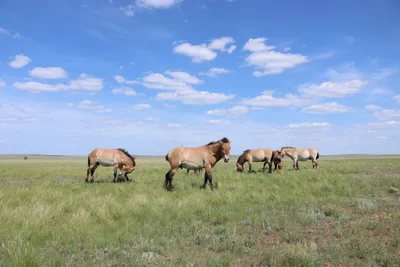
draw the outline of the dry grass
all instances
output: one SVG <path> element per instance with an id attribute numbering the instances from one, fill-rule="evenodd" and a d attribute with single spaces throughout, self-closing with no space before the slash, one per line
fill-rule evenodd
<path id="1" fill-rule="evenodd" d="M 213 170 L 214 181 L 218 183 L 218 190 L 199 190 L 204 178 L 191 172 L 188 178 L 184 170 L 179 170 L 174 180 L 176 192 L 168 192 L 162 187 L 169 164 L 160 157 L 137 157 L 138 168 L 131 176 L 133 183 L 112 183 L 112 168 L 99 167 L 95 179 L 99 183 L 85 184 L 86 158 L 30 156 L 26 162 L 23 157 L 11 159 L 4 157 L 0 160 L 0 226 L 0 265 L 6 266 L 291 266 L 400 266 L 400 192 L 400 158 L 362 159 L 321 159 L 318 171 L 312 170 L 311 162 L 300 163 L 300 171 L 291 171 L 291 162 L 285 162 L 284 170 L 269 174 L 260 172 L 251 174 L 236 172 L 234 158 L 227 164 L 220 162 Z M 261 169 L 263 164 L 254 164 L 254 169 Z"/>

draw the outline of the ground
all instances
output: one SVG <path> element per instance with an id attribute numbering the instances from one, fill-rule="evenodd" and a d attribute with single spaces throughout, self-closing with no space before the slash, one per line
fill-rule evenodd
<path id="1" fill-rule="evenodd" d="M 331 158 L 320 156 L 318 170 L 313 170 L 311 162 L 300 162 L 300 171 L 292 171 L 291 162 L 285 161 L 284 170 L 269 174 L 261 172 L 262 163 L 255 163 L 253 169 L 259 172 L 249 174 L 247 163 L 244 173 L 237 173 L 235 168 L 236 158 L 232 157 L 229 163 L 219 162 L 213 169 L 213 179 L 218 185 L 217 189 L 200 190 L 204 172 L 199 177 L 192 171 L 188 177 L 185 170 L 179 170 L 174 179 L 175 192 L 168 192 L 163 188 L 164 176 L 170 167 L 163 157 L 136 157 L 137 169 L 130 176 L 132 182 L 112 183 L 113 168 L 98 167 L 94 184 L 85 184 L 87 157 L 60 157 L 30 156 L 25 161 L 22 155 L 18 157 L 0 156 L 0 266 L 13 266 L 400 266 L 400 157 L 364 158 Z"/>

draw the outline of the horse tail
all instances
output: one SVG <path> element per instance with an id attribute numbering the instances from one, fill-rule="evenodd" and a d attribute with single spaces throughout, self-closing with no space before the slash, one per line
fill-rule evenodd
<path id="1" fill-rule="evenodd" d="M 319 152 L 317 152 L 316 159 L 320 158 L 319 157 Z"/>
<path id="2" fill-rule="evenodd" d="M 88 168 L 90 165 L 90 157 L 88 157 Z"/>
<path id="3" fill-rule="evenodd" d="M 271 154 L 270 162 L 273 163 L 274 161 L 274 151 L 272 151 Z"/>
<path id="4" fill-rule="evenodd" d="M 169 156 L 168 158 L 169 154 L 168 152 L 165 157 L 165 160 L 168 161 L 169 161 Z"/>

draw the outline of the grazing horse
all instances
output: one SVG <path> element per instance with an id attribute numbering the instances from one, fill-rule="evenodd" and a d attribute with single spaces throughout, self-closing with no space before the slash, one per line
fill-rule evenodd
<path id="1" fill-rule="evenodd" d="M 252 163 L 255 162 L 264 162 L 263 169 L 264 172 L 265 168 L 265 167 L 267 163 L 269 164 L 269 168 L 268 173 L 272 173 L 272 164 L 273 162 L 275 167 L 274 170 L 278 169 L 277 168 L 277 164 L 281 161 L 278 158 L 278 151 L 270 149 L 271 148 L 259 148 L 261 149 L 256 149 L 252 150 L 250 149 L 243 151 L 242 155 L 240 155 L 238 159 L 236 164 L 238 173 L 239 172 L 243 172 L 244 170 L 244 162 L 248 162 L 249 167 L 249 171 L 247 172 L 251 173 L 252 171 Z"/>
<path id="2" fill-rule="evenodd" d="M 279 152 L 279 159 L 282 159 L 285 155 L 292 159 L 293 161 L 293 169 L 299 170 L 298 161 L 303 161 L 312 160 L 312 165 L 314 170 L 314 166 L 317 170 L 318 164 L 317 160 L 319 157 L 319 152 L 317 149 L 313 148 L 302 148 L 286 147 L 282 147 L 280 151 Z"/>
<path id="3" fill-rule="evenodd" d="M 24 160 L 27 160 L 29 158 L 26 156 L 24 156 Z"/>
<path id="4" fill-rule="evenodd" d="M 131 181 L 126 174 L 128 174 L 135 170 L 136 167 L 135 158 L 124 149 L 122 148 L 115 149 L 111 149 L 95 148 L 88 156 L 88 163 L 87 176 L 85 180 L 87 184 L 90 172 L 91 177 L 91 183 L 94 181 L 93 176 L 95 171 L 99 165 L 106 167 L 114 166 L 114 177 L 113 182 L 116 182 L 116 179 L 118 168 L 120 171 L 119 175 L 122 175 L 127 181 Z"/>
<path id="5" fill-rule="evenodd" d="M 211 189 L 213 189 L 212 176 L 211 170 L 222 157 L 225 163 L 228 163 L 230 154 L 231 145 L 231 141 L 225 137 L 217 141 L 208 143 L 208 144 L 198 147 L 177 147 L 169 151 L 165 157 L 166 161 L 168 161 L 170 165 L 170 170 L 165 175 L 165 185 L 168 191 L 173 191 L 174 189 L 172 182 L 174 176 L 178 168 L 192 169 L 193 170 L 205 168 L 204 183 L 200 188 L 205 189 L 208 181 Z"/>

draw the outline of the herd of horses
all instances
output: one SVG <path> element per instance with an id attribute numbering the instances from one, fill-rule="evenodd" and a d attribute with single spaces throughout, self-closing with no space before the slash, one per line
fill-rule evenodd
<path id="1" fill-rule="evenodd" d="M 164 159 L 169 162 L 170 167 L 169 171 L 165 174 L 165 188 L 169 191 L 173 191 L 174 187 L 172 184 L 172 180 L 178 169 L 187 169 L 187 175 L 192 169 L 198 176 L 203 169 L 205 170 L 203 186 L 199 187 L 205 189 L 208 183 L 211 189 L 214 189 L 212 173 L 212 169 L 222 158 L 225 163 L 229 162 L 231 146 L 231 141 L 225 137 L 217 141 L 214 141 L 198 147 L 176 147 L 169 151 Z M 278 150 L 267 148 L 245 150 L 239 157 L 236 164 L 237 172 L 244 172 L 244 163 L 248 162 L 249 172 L 252 172 L 252 162 L 264 162 L 263 171 L 267 163 L 269 167 L 268 173 L 272 173 L 272 164 L 274 164 L 274 170 L 276 170 L 278 165 L 282 169 L 282 159 L 286 156 L 293 160 L 293 169 L 299 170 L 298 161 L 304 161 L 311 160 L 313 168 L 317 169 L 318 165 L 319 151 L 314 148 L 298 148 L 285 146 Z M 131 181 L 127 175 L 134 171 L 136 167 L 135 157 L 131 155 L 128 151 L 122 148 L 114 149 L 95 148 L 88 156 L 88 162 L 87 175 L 85 180 L 87 184 L 90 178 L 90 182 L 94 181 L 94 172 L 98 166 L 110 167 L 114 167 L 114 177 L 113 182 L 116 182 L 118 171 L 119 169 L 119 176 L 123 177 L 127 181 Z"/>

